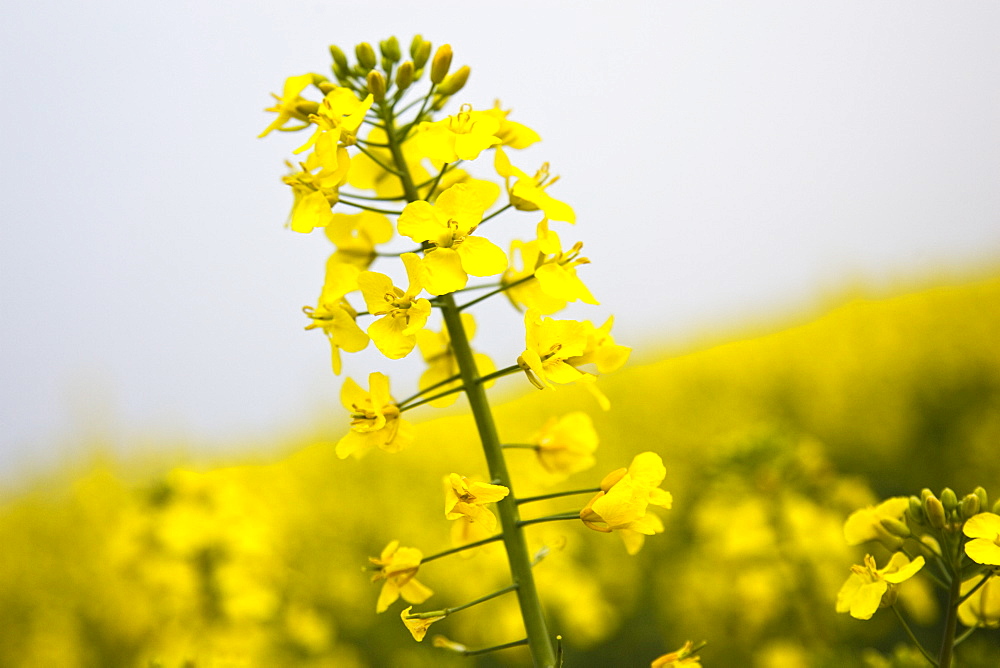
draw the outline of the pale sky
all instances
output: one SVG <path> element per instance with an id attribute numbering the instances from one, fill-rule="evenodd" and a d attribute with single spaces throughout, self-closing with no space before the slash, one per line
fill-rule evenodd
<path id="1" fill-rule="evenodd" d="M 158 439 L 232 448 L 286 434 L 324 412 L 339 412 L 339 380 L 329 370 L 326 343 L 298 311 L 318 296 L 328 244 L 321 234 L 299 235 L 283 228 L 291 197 L 279 178 L 301 134 L 254 138 L 271 120 L 262 110 L 287 76 L 329 68 L 328 43 L 344 47 L 397 34 L 405 45 L 416 31 L 436 44 L 451 42 L 457 64 L 472 66 L 470 84 L 453 102 L 490 107 L 495 97 L 544 137 L 541 144 L 511 157 L 528 172 L 547 160 L 562 179 L 552 192 L 577 208 L 578 224 L 557 227 L 565 242 L 582 240 L 593 263 L 579 272 L 603 304 L 570 314 L 599 321 L 614 313 L 618 340 L 649 356 L 657 345 L 782 314 L 862 281 L 875 285 L 1000 261 L 1000 5 L 993 3 L 883 2 L 685 3 L 471 2 L 75 2 L 43 0 L 5 5 L 0 30 L 2 81 L 0 295 L 0 485 L 28 467 L 47 467 L 78 451 L 81 440 L 98 434 L 126 456 Z M 481 312 L 477 347 L 505 366 L 524 348 L 520 318 L 501 301 Z M 416 357 L 395 363 L 367 354 L 345 363 L 346 372 L 361 381 L 372 368 L 390 373 L 398 395 L 409 395 L 422 365 Z M 536 219 L 524 213 L 510 224 L 522 235 L 530 234 Z"/>

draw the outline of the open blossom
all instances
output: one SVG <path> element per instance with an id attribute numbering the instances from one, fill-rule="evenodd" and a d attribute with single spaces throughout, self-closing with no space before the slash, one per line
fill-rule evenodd
<path id="1" fill-rule="evenodd" d="M 390 241 L 393 235 L 393 227 L 391 221 L 384 215 L 368 211 L 364 211 L 358 214 L 333 214 L 325 228 L 326 237 L 335 245 L 336 249 L 331 259 L 343 263 L 352 264 L 362 270 L 367 269 L 375 258 L 375 246 Z"/>
<path id="2" fill-rule="evenodd" d="M 556 183 L 559 177 L 550 177 L 548 163 L 543 164 L 533 177 L 512 165 L 501 147 L 496 148 L 494 163 L 497 173 L 504 178 L 510 204 L 516 209 L 524 211 L 542 211 L 547 219 L 575 223 L 575 213 L 569 205 L 552 197 L 546 192 L 547 188 Z"/>
<path id="3" fill-rule="evenodd" d="M 959 620 L 965 625 L 971 627 L 1000 628 L 1000 579 L 993 576 L 961 603 L 958 609 Z M 978 579 L 971 579 L 962 583 L 962 593 L 963 597 L 973 589 L 981 581 Z"/>
<path id="4" fill-rule="evenodd" d="M 422 557 L 422 552 L 416 548 L 400 547 L 398 540 L 393 540 L 383 550 L 378 558 L 369 558 L 370 563 L 379 568 L 372 577 L 372 582 L 384 581 L 376 606 L 376 613 L 383 612 L 400 597 L 412 604 L 421 604 L 434 593 L 415 579 Z"/>
<path id="5" fill-rule="evenodd" d="M 598 436 L 588 415 L 582 412 L 574 412 L 557 419 L 553 417 L 529 441 L 536 445 L 536 451 L 540 464 L 550 473 L 563 477 L 582 471 L 594 465 L 593 454 L 598 444 Z"/>
<path id="6" fill-rule="evenodd" d="M 336 445 L 336 455 L 342 459 L 351 455 L 360 456 L 377 447 L 389 453 L 398 452 L 411 444 L 414 438 L 412 425 L 402 418 L 398 407 L 391 398 L 388 378 L 383 374 L 374 371 L 369 377 L 370 391 L 365 391 L 350 378 L 346 379 L 341 389 L 341 402 L 351 414 L 351 430 Z"/>
<path id="7" fill-rule="evenodd" d="M 478 157 L 483 150 L 501 144 L 502 140 L 498 135 L 502 123 L 494 114 L 473 110 L 471 105 L 465 104 L 460 109 L 459 113 L 436 122 L 425 122 L 420 125 L 417 139 L 424 154 L 434 160 L 446 163 L 452 163 L 458 160 L 472 160 Z"/>
<path id="8" fill-rule="evenodd" d="M 564 252 L 557 234 L 548 229 L 548 221 L 544 219 L 537 225 L 537 239 L 529 242 L 516 240 L 512 243 L 511 256 L 520 255 L 522 269 L 517 269 L 512 265 L 503 275 L 502 282 L 508 289 L 504 292 L 518 309 L 525 307 L 540 314 L 550 314 L 562 309 L 569 302 L 578 300 L 595 305 L 599 303 L 576 274 L 576 266 L 590 263 L 588 259 L 580 256 L 583 244 L 578 242 L 568 251 Z"/>
<path id="9" fill-rule="evenodd" d="M 303 129 L 309 125 L 309 117 L 299 109 L 300 105 L 310 102 L 301 96 L 301 92 L 314 81 L 314 75 L 309 74 L 288 77 L 285 82 L 282 96 L 271 94 L 277 102 L 275 106 L 265 109 L 265 111 L 276 112 L 278 116 L 258 137 L 264 137 L 274 130 L 291 130 L 284 125 L 293 118 L 300 121 L 304 124 L 296 129 Z"/>
<path id="10" fill-rule="evenodd" d="M 331 160 L 336 162 L 336 158 L 331 156 L 339 145 L 354 145 L 356 133 L 374 100 L 370 93 L 364 100 L 359 100 L 350 88 L 336 87 L 324 96 L 317 111 L 309 116 L 309 120 L 316 125 L 316 130 L 307 142 L 293 152 L 300 153 L 312 147 L 318 158 L 324 164 Z"/>
<path id="11" fill-rule="evenodd" d="M 1000 515 L 989 512 L 983 512 L 972 517 L 964 524 L 963 531 L 966 536 L 972 539 L 965 544 L 965 551 L 968 557 L 978 563 L 986 565 L 1000 566 Z"/>
<path id="12" fill-rule="evenodd" d="M 443 327 L 439 333 L 424 328 L 416 333 L 417 344 L 428 367 L 420 377 L 419 388 L 423 391 L 435 386 L 435 393 L 442 393 L 461 385 L 460 378 L 450 382 L 444 382 L 460 373 L 459 366 L 454 354 L 447 328 Z M 491 359 L 485 354 L 475 352 L 473 356 L 479 376 L 486 376 L 497 369 Z M 470 313 L 462 312 L 461 319 L 467 338 L 471 340 L 475 332 L 475 321 Z M 459 397 L 457 392 L 439 398 L 429 402 L 432 406 L 443 407 L 451 405 Z M 493 381 L 488 381 L 482 384 L 487 388 L 493 385 Z"/>
<path id="13" fill-rule="evenodd" d="M 659 487 L 666 475 L 666 470 L 659 455 L 651 451 L 636 455 L 628 469 L 619 469 L 607 475 L 600 485 L 602 491 L 597 493 L 580 512 L 581 519 L 588 528 L 605 533 L 617 532 L 621 537 L 629 554 L 635 555 L 644 544 L 645 536 L 660 533 L 665 529 L 658 516 L 647 513 L 648 505 L 654 505 L 669 509 L 672 505 L 672 495 Z"/>
<path id="14" fill-rule="evenodd" d="M 356 323 L 357 311 L 345 300 L 345 295 L 357 289 L 359 271 L 357 267 L 335 261 L 336 257 L 331 257 L 327 264 L 326 279 L 316 308 L 307 307 L 302 310 L 313 321 L 306 329 L 321 328 L 330 343 L 333 373 L 340 375 L 341 367 L 340 349 L 350 352 L 357 352 L 367 347 L 370 338 Z"/>
<path id="15" fill-rule="evenodd" d="M 894 497 L 884 501 L 877 506 L 869 507 L 856 511 L 849 516 L 844 526 L 844 535 L 848 545 L 859 545 L 866 542 L 876 540 L 883 543 L 892 550 L 898 549 L 903 542 L 901 538 L 890 533 L 880 522 L 884 519 L 903 520 L 904 512 L 910 503 L 906 497 Z"/>
<path id="16" fill-rule="evenodd" d="M 488 276 L 502 273 L 507 268 L 507 258 L 502 249 L 483 237 L 473 235 L 485 211 L 495 199 L 495 188 L 482 186 L 483 182 L 458 183 L 441 193 L 434 204 L 424 201 L 411 202 L 405 207 L 398 220 L 399 233 L 419 243 L 427 243 L 422 266 L 424 288 L 431 294 L 442 295 L 465 287 L 469 275 Z"/>
<path id="17" fill-rule="evenodd" d="M 562 384 L 580 381 L 590 382 L 594 380 L 594 375 L 577 367 L 593 363 L 599 372 L 605 373 L 617 370 L 626 362 L 630 352 L 629 348 L 616 344 L 610 334 L 613 319 L 609 318 L 600 328 L 596 328 L 588 321 L 559 320 L 544 318 L 529 310 L 525 315 L 526 337 L 526 349 L 518 359 L 518 363 L 534 385 L 540 389 L 552 386 L 552 382 Z"/>
<path id="18" fill-rule="evenodd" d="M 401 256 L 407 271 L 409 285 L 406 291 L 394 286 L 391 278 L 381 273 L 366 271 L 359 273 L 358 284 L 371 315 L 382 316 L 368 327 L 367 333 L 380 351 L 391 359 L 399 359 L 409 354 L 416 344 L 416 334 L 426 323 L 431 311 L 430 302 L 425 298 L 416 298 L 422 290 L 419 274 L 420 259 L 413 253 L 406 253 Z"/>
<path id="19" fill-rule="evenodd" d="M 452 528 L 452 544 L 464 544 L 490 536 L 495 532 L 497 524 L 496 516 L 485 505 L 504 499 L 509 493 L 509 489 L 505 486 L 473 481 L 454 473 L 444 479 L 445 495 L 445 517 L 450 520 L 459 520 Z"/>
<path id="20" fill-rule="evenodd" d="M 339 187 L 346 177 L 350 162 L 346 150 L 340 149 L 342 153 L 338 169 L 333 171 L 322 169 L 312 154 L 300 165 L 301 170 L 282 177 L 283 181 L 292 188 L 293 203 L 288 224 L 294 232 L 307 233 L 318 227 L 325 227 L 333 221 L 332 207 L 339 201 Z"/>
<path id="21" fill-rule="evenodd" d="M 879 607 L 886 607 L 895 603 L 896 593 L 895 586 L 912 577 L 924 566 L 924 558 L 919 556 L 912 561 L 902 551 L 893 554 L 888 564 L 879 570 L 872 555 L 866 555 L 864 565 L 856 565 L 851 568 L 852 573 L 837 595 L 836 612 L 849 612 L 852 617 L 863 620 L 870 619 Z"/>
<path id="22" fill-rule="evenodd" d="M 503 146 L 507 146 L 514 149 L 523 149 L 541 140 L 541 138 L 535 131 L 520 123 L 512 121 L 507 118 L 511 110 L 503 110 L 499 100 L 495 100 L 493 108 L 485 110 L 483 113 L 492 117 L 499 121 L 499 126 L 496 136 L 500 138 Z"/>

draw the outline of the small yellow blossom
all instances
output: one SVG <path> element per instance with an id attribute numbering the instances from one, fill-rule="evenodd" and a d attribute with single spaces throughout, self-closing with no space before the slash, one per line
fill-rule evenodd
<path id="1" fill-rule="evenodd" d="M 309 116 L 309 120 L 318 127 L 307 142 L 293 152 L 300 153 L 312 147 L 321 163 L 326 164 L 336 161 L 335 152 L 340 145 L 351 145 L 355 143 L 355 135 L 374 100 L 370 94 L 363 100 L 359 100 L 349 88 L 337 87 L 326 94 L 316 113 Z"/>
<path id="2" fill-rule="evenodd" d="M 300 105 L 309 101 L 301 96 L 301 92 L 314 81 L 314 75 L 310 73 L 287 78 L 284 85 L 283 94 L 279 96 L 271 93 L 277 102 L 275 106 L 265 109 L 265 111 L 275 112 L 279 115 L 258 137 L 264 137 L 274 130 L 281 130 L 302 129 L 309 126 L 309 117 L 298 109 Z M 293 118 L 303 122 L 302 126 L 295 128 L 288 128 L 284 127 L 287 122 Z"/>
<path id="3" fill-rule="evenodd" d="M 472 481 L 457 474 L 453 473 L 444 479 L 445 495 L 445 517 L 450 520 L 465 518 L 470 522 L 479 524 L 486 532 L 493 532 L 498 524 L 495 515 L 484 505 L 498 501 L 509 495 L 509 489 L 504 486 Z"/>
<path id="4" fill-rule="evenodd" d="M 408 618 L 413 607 L 411 606 L 404 609 L 401 613 L 401 619 L 406 627 L 417 642 L 421 642 L 424 638 L 430 625 L 446 617 L 444 615 L 431 617 L 424 619 L 418 618 L 412 619 Z"/>
<path id="5" fill-rule="evenodd" d="M 850 515 L 844 525 L 844 535 L 848 545 L 859 545 L 866 542 L 876 540 L 895 550 L 902 544 L 902 539 L 888 532 L 881 523 L 881 519 L 892 519 L 902 521 L 909 502 L 906 497 L 894 497 L 884 501 L 875 507 L 869 507 L 856 511 Z"/>
<path id="6" fill-rule="evenodd" d="M 376 447 L 391 453 L 398 452 L 412 443 L 414 436 L 412 424 L 401 418 L 400 411 L 391 398 L 388 378 L 383 374 L 374 371 L 369 377 L 370 391 L 366 392 L 351 379 L 347 377 L 341 389 L 341 401 L 345 408 L 352 413 L 351 429 L 336 445 L 336 455 L 342 459 L 352 455 L 361 456 Z"/>
<path id="7" fill-rule="evenodd" d="M 370 562 L 379 569 L 372 577 L 372 582 L 385 580 L 376 605 L 376 613 L 383 612 L 400 597 L 412 604 L 421 604 L 434 594 L 431 590 L 414 579 L 422 559 L 422 552 L 415 548 L 399 547 L 399 540 L 393 540 L 383 550 L 379 558 L 369 558 Z"/>
<path id="8" fill-rule="evenodd" d="M 325 228 L 326 237 L 337 247 L 333 257 L 339 262 L 352 264 L 361 269 L 367 269 L 375 258 L 375 245 L 391 241 L 393 234 L 392 222 L 385 216 L 376 212 L 364 211 L 358 214 L 333 214 Z"/>
<path id="9" fill-rule="evenodd" d="M 496 135 L 502 140 L 502 145 L 515 149 L 523 149 L 541 140 L 540 136 L 533 130 L 522 124 L 506 119 L 511 110 L 503 110 L 499 100 L 495 100 L 494 107 L 483 112 L 485 114 L 491 116 L 499 121 L 500 125 Z"/>
<path id="10" fill-rule="evenodd" d="M 528 308 L 540 314 L 550 314 L 562 309 L 569 302 L 578 300 L 595 305 L 600 304 L 576 274 L 576 266 L 590 263 L 587 258 L 580 257 L 582 243 L 578 242 L 569 251 L 564 253 L 557 234 L 548 229 L 548 221 L 543 219 L 536 228 L 537 239 L 530 242 L 515 240 L 512 244 L 512 258 L 519 254 L 522 268 L 518 269 L 512 264 L 504 274 L 502 280 L 507 289 L 505 293 L 517 309 Z"/>
<path id="11" fill-rule="evenodd" d="M 588 528 L 605 533 L 618 532 L 625 544 L 627 552 L 631 555 L 636 554 L 644 544 L 645 536 L 660 533 L 664 530 L 662 522 L 656 515 L 646 513 L 648 506 L 653 505 L 669 509 L 672 505 L 672 495 L 659 487 L 666 475 L 666 470 L 659 455 L 652 452 L 644 452 L 636 456 L 628 469 L 619 469 L 609 474 L 602 480 L 601 489 L 580 512 L 581 519 Z"/>
<path id="12" fill-rule="evenodd" d="M 552 382 L 562 384 L 579 381 L 590 382 L 594 380 L 594 374 L 579 370 L 579 366 L 594 364 L 599 372 L 604 373 L 618 370 L 627 360 L 631 349 L 616 344 L 610 334 L 613 319 L 609 318 L 600 328 L 596 328 L 589 321 L 555 320 L 551 318 L 542 318 L 530 309 L 525 315 L 526 337 L 526 349 L 517 361 L 532 383 L 540 389 L 551 386 Z"/>
<path id="13" fill-rule="evenodd" d="M 897 585 L 915 575 L 924 566 L 924 558 L 919 556 L 911 562 L 904 553 L 898 552 L 893 554 L 888 564 L 879 570 L 872 555 L 865 555 L 864 565 L 856 565 L 851 568 L 852 573 L 837 595 L 836 612 L 849 612 L 852 617 L 863 620 L 870 619 L 878 608 L 891 606 L 895 602 Z"/>
<path id="14" fill-rule="evenodd" d="M 416 333 L 417 344 L 428 367 L 420 377 L 419 388 L 423 390 L 434 387 L 433 393 L 442 393 L 461 385 L 461 380 L 457 379 L 449 383 L 443 382 L 459 373 L 459 366 L 454 354 L 447 328 L 445 327 L 439 332 L 434 332 L 427 329 L 422 329 Z M 486 354 L 474 353 L 476 368 L 480 376 L 486 376 L 497 369 L 492 361 Z M 471 340 L 475 332 L 475 321 L 470 313 L 462 312 L 461 319 L 467 338 Z M 440 407 L 450 406 L 458 397 L 458 392 L 430 401 L 430 405 Z M 482 385 L 487 388 L 493 385 L 493 381 L 488 381 Z"/>
<path id="15" fill-rule="evenodd" d="M 446 163 L 452 163 L 458 160 L 474 160 L 484 149 L 501 144 L 502 140 L 498 135 L 502 123 L 492 114 L 473 111 L 471 105 L 465 104 L 460 109 L 459 113 L 436 122 L 425 122 L 421 124 L 417 139 L 424 154 L 434 160 Z"/>
<path id="16" fill-rule="evenodd" d="M 345 299 L 345 295 L 357 289 L 359 270 L 356 266 L 337 262 L 335 255 L 327 262 L 326 279 L 316 308 L 307 307 L 302 310 L 312 321 L 307 330 L 321 328 L 329 341 L 331 348 L 332 367 L 334 374 L 340 375 L 341 367 L 340 349 L 350 352 L 357 352 L 367 347 L 370 337 L 356 324 L 357 312 Z"/>
<path id="17" fill-rule="evenodd" d="M 410 238 L 415 242 L 428 244 L 422 264 L 423 286 L 430 294 L 443 295 L 465 287 L 469 275 L 488 276 L 502 273 L 508 265 L 504 251 L 487 239 L 473 235 L 485 211 L 492 203 L 493 189 L 480 186 L 480 182 L 456 184 L 442 193 L 433 205 L 425 201 L 412 202 L 405 207 L 397 222 L 399 233 Z"/>
<path id="18" fill-rule="evenodd" d="M 423 289 L 419 276 L 420 259 L 413 253 L 405 253 L 401 257 L 407 272 L 409 284 L 406 291 L 394 286 L 391 278 L 381 273 L 366 271 L 359 273 L 358 283 L 371 315 L 383 316 L 368 327 L 368 334 L 382 353 L 391 359 L 398 359 L 407 356 L 416 344 L 416 334 L 426 323 L 431 311 L 430 302 L 424 298 L 416 298 Z"/>
<path id="19" fill-rule="evenodd" d="M 550 473 L 563 477 L 592 467 L 595 461 L 593 456 L 598 444 L 598 437 L 590 417 L 584 412 L 573 412 L 558 419 L 553 417 L 528 441 L 536 445 L 536 451 L 540 464 Z"/>
<path id="20" fill-rule="evenodd" d="M 516 209 L 524 211 L 542 211 L 547 219 L 575 223 L 575 213 L 569 205 L 550 196 L 545 190 L 557 182 L 559 177 L 550 177 L 548 163 L 543 164 L 533 177 L 512 165 L 501 147 L 496 147 L 494 165 L 497 172 L 505 181 L 510 204 Z M 515 180 L 511 183 L 512 176 Z"/>
<path id="21" fill-rule="evenodd" d="M 961 603 L 958 609 L 959 620 L 965 625 L 971 627 L 1000 628 L 1000 579 L 992 575 L 989 580 L 975 591 L 972 595 Z M 962 592 L 963 596 L 972 590 L 980 582 L 980 578 L 973 578 L 962 583 Z"/>
<path id="22" fill-rule="evenodd" d="M 301 170 L 282 177 L 282 180 L 292 188 L 293 196 L 293 204 L 288 224 L 294 232 L 308 233 L 317 227 L 325 227 L 333 221 L 332 207 L 339 201 L 339 188 L 350 164 L 349 157 L 344 149 L 339 171 L 332 172 L 324 170 L 316 172 L 319 167 L 312 153 L 304 163 L 300 163 Z"/>
<path id="23" fill-rule="evenodd" d="M 995 566 L 1000 566 L 1000 515 L 989 512 L 984 512 L 971 517 L 964 525 L 963 532 L 966 536 L 973 539 L 967 542 L 964 549 L 968 557 L 977 563 Z"/>
<path id="24" fill-rule="evenodd" d="M 700 658 L 695 655 L 695 650 L 691 641 L 686 641 L 684 645 L 678 650 L 661 656 L 651 662 L 651 668 L 701 668 Z"/>

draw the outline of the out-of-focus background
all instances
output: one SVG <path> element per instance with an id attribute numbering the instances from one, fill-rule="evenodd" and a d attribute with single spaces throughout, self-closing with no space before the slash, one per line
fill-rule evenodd
<path id="1" fill-rule="evenodd" d="M 288 75 L 329 71 L 328 47 L 420 33 L 436 44 L 449 42 L 473 76 L 456 100 L 487 108 L 497 98 L 544 139 L 515 160 L 527 169 L 546 160 L 563 179 L 551 191 L 577 208 L 578 225 L 559 227 L 565 241 L 582 240 L 592 263 L 579 271 L 602 305 L 569 313 L 599 321 L 614 313 L 616 339 L 636 349 L 630 367 L 600 382 L 615 406 L 606 414 L 574 389 L 537 396 L 522 379 L 503 381 L 501 423 L 512 440 L 529 436 L 549 414 L 588 409 L 602 437 L 597 468 L 566 483 L 582 488 L 644 449 L 662 453 L 677 502 L 664 534 L 629 559 L 616 538 L 573 527 L 536 527 L 532 544 L 566 545 L 539 566 L 539 577 L 575 665 L 643 665 L 689 638 L 710 640 L 705 656 L 716 665 L 854 665 L 865 646 L 890 655 L 901 636 L 886 618 L 867 624 L 833 615 L 833 596 L 858 553 L 844 545 L 839 526 L 851 510 L 884 497 L 950 485 L 962 495 L 979 484 L 1000 495 L 1000 362 L 997 351 L 1000 260 L 1000 9 L 991 5 L 796 3 L 580 6 L 572 3 L 381 3 L 39 3 L 7 7 L 0 25 L 3 88 L 0 271 L 0 543 L 0 666 L 245 666 L 443 666 L 442 654 L 413 643 L 397 620 L 373 615 L 376 592 L 357 569 L 394 537 L 432 552 L 448 544 L 439 504 L 441 472 L 480 467 L 466 420 L 457 414 L 420 425 L 418 446 L 398 457 L 336 462 L 331 449 L 344 428 L 326 343 L 298 311 L 317 297 L 330 244 L 319 235 L 299 235 L 282 228 L 292 199 L 279 179 L 300 135 L 254 138 L 271 120 L 263 111 Z M 495 554 L 422 574 L 443 606 L 480 594 L 503 575 Z M 506 365 L 524 348 L 518 314 L 500 304 L 480 312 L 476 347 Z M 442 632 L 476 645 L 516 635 L 516 618 L 499 603 L 488 629 L 477 616 L 442 623 Z M 414 359 L 394 364 L 370 351 L 345 360 L 345 376 L 387 371 L 397 388 L 414 387 L 422 366 Z M 996 634 L 982 632 L 964 646 L 968 665 L 995 665 Z M 913 586 L 904 604 L 928 628 L 939 612 L 930 593 Z M 550 490 L 524 460 L 525 490 Z"/>

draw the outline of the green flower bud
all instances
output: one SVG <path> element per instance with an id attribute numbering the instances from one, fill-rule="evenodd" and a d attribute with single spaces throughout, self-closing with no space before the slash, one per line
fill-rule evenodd
<path id="1" fill-rule="evenodd" d="M 323 82 L 318 84 L 318 88 L 324 93 L 324 95 L 328 94 L 337 88 L 329 82 Z"/>
<path id="2" fill-rule="evenodd" d="M 446 96 L 450 96 L 460 91 L 465 85 L 471 71 L 468 66 L 463 66 L 458 70 L 445 78 L 437 88 L 437 92 Z"/>
<path id="3" fill-rule="evenodd" d="M 374 101 L 379 102 L 384 101 L 386 92 L 386 81 L 382 73 L 376 70 L 371 70 L 367 76 L 367 84 L 369 92 L 373 95 Z"/>
<path id="4" fill-rule="evenodd" d="M 917 524 L 921 525 L 926 522 L 926 518 L 921 501 L 917 496 L 909 496 L 909 506 L 908 510 L 910 518 Z"/>
<path id="5" fill-rule="evenodd" d="M 997 514 L 1000 515 L 1000 500 L 998 500 L 998 501 L 994 503 L 992 510 L 993 514 Z"/>
<path id="6" fill-rule="evenodd" d="M 894 518 L 886 517 L 880 520 L 882 527 L 886 529 L 889 533 L 901 538 L 907 538 L 911 535 L 911 531 L 906 525 L 906 524 Z"/>
<path id="7" fill-rule="evenodd" d="M 981 486 L 977 486 L 973 492 L 980 500 L 980 508 L 984 509 L 989 507 L 987 491 Z"/>
<path id="8" fill-rule="evenodd" d="M 380 42 L 380 52 L 383 57 L 390 62 L 394 63 L 400 61 L 401 55 L 400 47 L 396 37 L 394 36 Z"/>
<path id="9" fill-rule="evenodd" d="M 308 116 L 317 113 L 319 109 L 319 104 L 312 101 L 305 101 L 300 103 L 296 107 L 297 111 L 304 116 Z"/>
<path id="10" fill-rule="evenodd" d="M 946 523 L 946 518 L 945 509 L 941 501 L 932 494 L 924 500 L 924 510 L 932 527 L 939 529 L 943 529 Z"/>
<path id="11" fill-rule="evenodd" d="M 934 495 L 932 491 L 928 488 L 923 488 L 920 494 L 922 503 L 929 497 Z"/>
<path id="12" fill-rule="evenodd" d="M 966 520 L 979 513 L 980 507 L 980 499 L 976 494 L 970 493 L 962 499 L 960 507 L 960 513 L 962 521 Z"/>
<path id="13" fill-rule="evenodd" d="M 443 81 L 449 71 L 453 55 L 450 45 L 446 44 L 438 48 L 432 61 L 430 77 L 432 83 L 439 84 Z"/>
<path id="14" fill-rule="evenodd" d="M 422 42 L 417 50 L 413 55 L 413 60 L 416 72 L 422 70 L 430 58 L 430 54 L 432 46 L 431 42 Z"/>
<path id="15" fill-rule="evenodd" d="M 401 91 L 405 90 L 412 84 L 414 71 L 414 65 L 412 61 L 404 61 L 399 67 L 396 74 L 395 82 L 398 90 Z"/>
<path id="16" fill-rule="evenodd" d="M 376 55 L 372 46 L 366 42 L 362 42 L 356 46 L 356 56 L 359 64 L 364 71 L 368 71 L 373 69 L 377 63 Z"/>
<path id="17" fill-rule="evenodd" d="M 942 491 L 940 499 L 947 513 L 950 513 L 958 507 L 959 502 L 956 493 L 951 489 L 946 487 Z"/>
<path id="18" fill-rule="evenodd" d="M 416 58 L 416 55 L 421 46 L 424 42 L 422 35 L 416 34 L 413 38 L 410 45 L 409 52 L 412 58 Z"/>
<path id="19" fill-rule="evenodd" d="M 332 58 L 338 70 L 349 71 L 349 64 L 346 56 L 342 50 L 335 45 L 331 45 L 329 49 Z"/>

